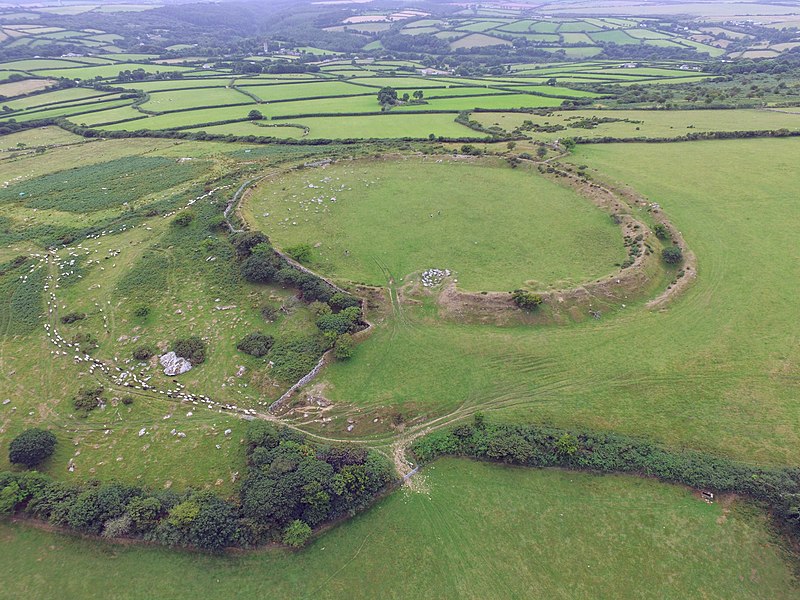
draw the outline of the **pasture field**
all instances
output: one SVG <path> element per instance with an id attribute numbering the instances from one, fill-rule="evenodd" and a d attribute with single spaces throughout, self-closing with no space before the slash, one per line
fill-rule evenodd
<path id="1" fill-rule="evenodd" d="M 244 422 L 234 415 L 177 403 L 167 397 L 137 392 L 89 375 L 67 355 L 58 353 L 45 335 L 39 313 L 46 312 L 41 287 L 49 274 L 55 278 L 59 312 L 81 312 L 86 317 L 73 324 L 56 324 L 66 340 L 85 333 L 95 338 L 93 356 L 147 373 L 158 388 L 166 389 L 173 384 L 152 363 L 132 361 L 132 351 L 141 345 L 168 346 L 179 335 L 202 335 L 210 346 L 205 363 L 183 377 L 183 383 L 232 404 L 258 406 L 280 395 L 289 384 L 265 371 L 265 362 L 235 350 L 238 341 L 254 330 L 270 333 L 282 344 L 308 337 L 317 330 L 309 310 L 295 299 L 291 289 L 246 284 L 209 223 L 219 214 L 238 180 L 224 181 L 237 162 L 226 154 L 243 147 L 155 140 L 116 140 L 89 142 L 46 150 L 46 160 L 31 153 L 0 163 L 9 184 L 3 191 L 3 262 L 0 357 L 0 396 L 14 398 L 1 412 L 2 444 L 26 426 L 37 423 L 55 428 L 62 442 L 48 469 L 56 477 L 113 479 L 181 489 L 193 485 L 230 493 L 245 457 L 240 442 Z M 85 418 L 77 416 L 71 402 L 80 387 L 99 383 L 106 388 L 108 403 Z M 66 235 L 75 238 L 70 247 L 61 247 L 47 264 L 33 258 L 21 280 L 18 270 L 6 271 L 12 258 L 56 243 Z M 191 211 L 197 216 L 187 228 L 173 225 L 171 215 L 199 196 Z M 260 311 L 265 303 L 286 309 L 267 322 Z M 135 396 L 133 405 L 119 403 L 127 391 Z M 136 316 L 135 309 L 146 305 L 148 316 Z M 7 454 L 1 454 L 0 465 L 7 469 Z M 70 458 L 75 466 L 74 473 L 65 469 Z M 211 188 L 207 180 L 224 177 Z M 186 432 L 185 439 L 176 436 L 175 431 Z"/>
<path id="2" fill-rule="evenodd" d="M 98 114 L 103 111 L 115 108 L 127 107 L 130 100 L 119 99 L 119 96 L 111 95 L 108 99 L 104 98 L 97 101 L 81 101 L 64 105 L 56 105 L 52 107 L 45 107 L 37 108 L 18 113 L 11 113 L 16 120 L 20 122 L 41 119 L 64 117 L 68 117 L 75 118 L 76 122 L 80 120 L 80 115 L 89 114 Z"/>
<path id="3" fill-rule="evenodd" d="M 481 33 L 473 33 L 462 38 L 450 42 L 450 47 L 455 50 L 462 48 L 473 48 L 490 46 L 503 45 L 510 46 L 511 42 L 503 39 Z"/>
<path id="4" fill-rule="evenodd" d="M 257 85 L 255 80 L 245 85 L 237 83 L 238 87 L 248 93 L 253 94 L 265 102 L 292 100 L 300 98 L 309 98 L 343 96 L 350 96 L 360 94 L 368 94 L 372 96 L 373 90 L 343 82 L 325 82 L 301 84 L 300 83 Z"/>
<path id="5" fill-rule="evenodd" d="M 454 114 L 407 114 L 397 113 L 388 115 L 293 118 L 285 122 L 303 126 L 309 129 L 309 138 L 323 139 L 370 138 L 428 138 L 430 134 L 447 137 L 470 137 L 481 140 L 486 137 L 454 121 Z"/>
<path id="6" fill-rule="evenodd" d="M 134 545 L 114 545 L 43 531 L 16 523 L 1 525 L 0 534 L 5 550 L 4 566 L 7 576 L 0 598 L 15 598 L 25 595 L 78 599 L 101 586 L 109 597 L 124 599 L 152 597 L 175 598 L 211 594 L 216 597 L 273 595 L 284 598 L 368 598 L 381 588 L 389 598 L 463 597 L 468 598 L 526 597 L 532 589 L 551 598 L 597 597 L 680 598 L 701 596 L 709 590 L 727 599 L 791 598 L 798 594 L 786 553 L 770 532 L 764 516 L 741 502 L 707 505 L 683 488 L 628 477 L 520 469 L 443 458 L 423 470 L 426 493 L 396 491 L 365 513 L 334 528 L 300 553 L 273 550 L 219 557 Z"/>
<path id="7" fill-rule="evenodd" d="M 563 98 L 552 97 L 524 94 L 503 94 L 499 95 L 456 97 L 429 100 L 427 104 L 419 106 L 413 105 L 398 107 L 398 111 L 441 110 L 456 112 L 475 109 L 479 107 L 489 110 L 500 110 L 504 108 L 510 109 L 552 107 L 559 106 L 563 103 Z"/>
<path id="8" fill-rule="evenodd" d="M 17 151 L 23 146 L 32 147 L 79 143 L 83 142 L 84 138 L 71 133 L 57 127 L 41 127 L 43 128 L 30 129 L 20 132 L 4 136 L 0 139 L 2 148 L 11 151 Z"/>
<path id="9" fill-rule="evenodd" d="M 186 67 L 175 65 L 165 65 L 138 63 L 119 63 L 108 65 L 83 66 L 71 68 L 68 71 L 60 68 L 43 68 L 36 71 L 37 75 L 58 77 L 63 76 L 68 76 L 72 78 L 86 80 L 97 78 L 106 79 L 116 78 L 120 71 L 141 69 L 148 73 L 183 72 L 191 71 L 191 67 Z"/>
<path id="10" fill-rule="evenodd" d="M 610 273 L 626 257 L 618 230 L 605 213 L 528 169 L 513 169 L 493 161 L 456 161 L 434 157 L 426 160 L 417 159 L 345 162 L 314 171 L 299 171 L 259 185 L 247 204 L 246 219 L 265 232 L 278 247 L 286 248 L 302 243 L 317 245 L 312 263 L 320 272 L 346 280 L 384 286 L 389 275 L 398 281 L 432 267 L 454 271 L 461 287 L 468 290 L 512 290 L 532 279 L 547 287 L 554 285 L 569 286 Z"/>
<path id="11" fill-rule="evenodd" d="M 195 129 L 191 129 L 188 131 L 201 131 L 209 134 L 226 135 L 269 137 L 283 139 L 298 139 L 304 137 L 305 129 L 299 125 L 263 122 L 257 121 L 240 121 L 236 122 L 219 125 L 202 126 Z"/>
<path id="12" fill-rule="evenodd" d="M 205 88 L 200 90 L 190 90 L 159 92 L 150 93 L 147 101 L 140 107 L 144 110 L 155 112 L 165 112 L 178 111 L 200 107 L 230 104 L 251 104 L 255 101 L 248 96 L 234 89 L 222 88 Z"/>
<path id="13" fill-rule="evenodd" d="M 519 327 L 495 328 L 441 320 L 435 302 L 404 306 L 401 315 L 383 315 L 372 336 L 357 347 L 353 361 L 331 365 L 316 383 L 327 397 L 368 424 L 371 418 L 399 413 L 406 416 L 463 415 L 482 409 L 499 418 L 613 430 L 755 462 L 796 464 L 800 457 L 798 432 L 788 425 L 800 418 L 797 402 L 798 329 L 791 300 L 799 293 L 794 226 L 800 214 L 794 191 L 800 184 L 794 165 L 800 157 L 800 139 L 712 141 L 677 144 L 636 144 L 579 146 L 573 161 L 590 166 L 635 189 L 662 206 L 698 257 L 698 279 L 664 311 L 652 312 L 640 302 L 629 302 L 599 319 L 562 327 L 537 328 Z"/>
<path id="14" fill-rule="evenodd" d="M 800 115 L 782 109 L 770 110 L 743 109 L 737 110 L 661 111 L 621 110 L 587 110 L 556 112 L 543 116 L 527 114 L 494 112 L 490 113 L 475 112 L 470 117 L 486 127 L 499 127 L 508 132 L 520 131 L 534 139 L 547 141 L 567 137 L 584 138 L 588 139 L 605 137 L 626 138 L 673 138 L 694 133 L 709 132 L 773 130 L 784 129 L 791 131 L 800 131 Z M 546 131 L 526 129 L 526 120 L 541 128 L 560 126 L 565 128 L 555 131 Z M 618 119 L 611 122 L 602 122 L 604 119 Z"/>
<path id="15" fill-rule="evenodd" d="M 12 100 L 4 103 L 5 106 L 9 106 L 13 110 L 19 110 L 37 107 L 47 104 L 59 104 L 94 98 L 103 97 L 107 95 L 95 90 L 90 90 L 82 88 L 70 88 L 62 90 L 55 91 L 45 94 L 41 94 L 23 97 L 16 100 Z"/>
<path id="16" fill-rule="evenodd" d="M 51 86 L 55 81 L 46 79 L 28 79 L 19 81 L 0 84 L 0 95 L 7 97 L 12 97 L 39 91 L 43 90 Z"/>
<path id="17" fill-rule="evenodd" d="M 623 19 L 612 16 L 616 7 L 599 7 L 593 4 L 575 8 L 575 3 L 569 3 L 572 8 L 583 13 L 573 17 L 556 10 L 544 20 L 541 13 L 533 17 L 519 5 L 502 10 L 482 9 L 476 13 L 466 10 L 443 19 L 432 19 L 422 16 L 406 21 L 400 32 L 406 35 L 430 34 L 449 43 L 451 49 L 474 48 L 496 45 L 509 45 L 518 40 L 524 40 L 539 49 L 550 51 L 563 50 L 567 56 L 584 57 L 596 55 L 610 44 L 635 46 L 670 47 L 698 53 L 698 57 L 703 56 L 717 57 L 727 54 L 732 58 L 740 53 L 726 50 L 737 33 L 730 35 L 725 29 L 708 27 L 709 21 L 701 19 L 688 23 L 682 22 L 677 28 L 673 20 L 661 20 L 654 14 L 645 11 L 635 19 Z M 381 42 L 379 35 L 389 27 L 387 23 L 369 23 L 355 24 L 346 20 L 341 25 L 326 28 L 327 31 L 358 31 L 368 42 L 365 49 Z M 789 15 L 774 17 L 783 22 L 777 26 L 790 26 L 797 21 Z M 774 56 L 789 49 L 777 46 L 772 48 Z M 770 16 L 757 11 L 765 23 L 770 24 Z M 549 12 L 551 7 L 538 7 L 537 12 Z M 597 17 L 583 18 L 585 14 L 597 13 Z M 769 36 L 757 40 L 769 43 Z M 679 11 L 680 3 L 670 9 Z"/>
<path id="18" fill-rule="evenodd" d="M 619 69 L 620 63 L 612 61 L 588 62 L 566 65 L 523 65 L 501 77 L 462 77 L 440 74 L 427 77 L 413 76 L 393 70 L 421 64 L 400 61 L 362 62 L 353 67 L 349 62 L 326 64 L 324 73 L 222 77 L 223 71 L 193 71 L 191 67 L 168 66 L 167 70 L 182 69 L 183 78 L 142 81 L 118 81 L 115 85 L 147 96 L 103 94 L 86 88 L 74 88 L 9 99 L 0 120 L 21 121 L 63 117 L 76 124 L 124 131 L 174 129 L 207 130 L 213 126 L 213 133 L 249 130 L 244 122 L 250 109 L 257 109 L 268 120 L 316 119 L 305 136 L 314 139 L 352 137 L 406 137 L 427 138 L 430 134 L 479 139 L 485 135 L 449 122 L 450 117 L 431 117 L 408 119 L 411 128 L 372 128 L 377 123 L 403 124 L 403 120 L 367 120 L 364 127 L 354 115 L 370 115 L 383 111 L 376 98 L 379 88 L 393 86 L 401 96 L 418 90 L 424 93 L 424 102 L 391 106 L 393 114 L 435 112 L 455 114 L 479 108 L 488 111 L 548 108 L 572 101 L 597 102 L 613 101 L 613 97 L 571 86 L 582 82 L 636 84 L 667 83 L 698 80 L 705 75 L 676 68 L 675 62 L 654 62 L 635 69 Z M 89 65 L 73 61 L 35 59 L 5 63 L 13 67 L 29 69 L 38 74 L 59 72 L 71 78 L 102 77 L 112 84 L 121 71 L 141 68 L 150 74 L 164 70 L 162 65 L 123 61 Z M 297 132 L 281 131 L 275 137 L 297 137 Z M 345 119 L 331 128 L 327 126 L 331 117 Z M 331 81 L 333 73 L 343 78 Z M 74 66 L 52 67 L 61 63 Z M 226 126 L 223 121 L 237 121 Z"/>

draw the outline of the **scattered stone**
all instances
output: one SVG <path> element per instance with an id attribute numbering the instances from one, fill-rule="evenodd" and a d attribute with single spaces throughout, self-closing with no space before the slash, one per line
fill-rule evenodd
<path id="1" fill-rule="evenodd" d="M 227 436 L 229 436 L 232 432 L 232 430 L 231 429 L 227 429 L 224 431 L 224 435 Z"/>
<path id="2" fill-rule="evenodd" d="M 144 436 L 146 433 L 146 428 L 143 428 L 139 430 L 138 435 L 140 437 Z"/>
<path id="3" fill-rule="evenodd" d="M 180 438 L 185 438 L 186 436 L 186 434 L 182 432 L 178 432 L 180 433 L 177 433 L 177 437 Z"/>
<path id="4" fill-rule="evenodd" d="M 450 276 L 451 272 L 447 269 L 434 269 L 429 269 L 423 272 L 421 276 L 421 280 L 424 287 L 434 287 L 442 283 L 445 278 Z"/>

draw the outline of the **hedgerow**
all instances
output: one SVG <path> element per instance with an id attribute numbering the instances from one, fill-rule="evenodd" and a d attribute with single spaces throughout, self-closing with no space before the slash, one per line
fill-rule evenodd
<path id="1" fill-rule="evenodd" d="M 391 466 L 383 456 L 358 447 L 317 445 L 299 433 L 261 421 L 249 423 L 246 433 L 248 468 L 238 500 L 228 501 L 206 491 L 187 490 L 179 493 L 168 490 L 150 490 L 115 482 L 101 483 L 95 480 L 79 485 L 54 480 L 38 472 L 0 473 L 0 514 L 22 514 L 78 531 L 109 538 L 120 537 L 136 538 L 171 546 L 187 546 L 215 552 L 228 547 L 251 547 L 262 543 L 283 541 L 293 546 L 302 545 L 309 538 L 310 528 L 366 508 L 392 480 Z"/>
<path id="2" fill-rule="evenodd" d="M 682 484 L 709 491 L 738 493 L 765 503 L 781 525 L 795 537 L 800 537 L 800 468 L 765 468 L 689 450 L 670 450 L 652 442 L 613 433 L 568 430 L 536 425 L 489 424 L 479 417 L 475 421 L 427 435 L 414 443 L 412 450 L 419 459 L 426 462 L 443 455 L 460 456 L 532 467 L 555 467 L 606 473 L 629 473 L 657 478 L 666 482 Z"/>

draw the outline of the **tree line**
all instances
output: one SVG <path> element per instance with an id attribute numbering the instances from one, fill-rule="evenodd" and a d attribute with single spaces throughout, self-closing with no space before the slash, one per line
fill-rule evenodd
<path id="1" fill-rule="evenodd" d="M 422 461 L 427 462 L 444 455 L 460 456 L 531 467 L 554 467 L 603 473 L 627 473 L 656 478 L 665 482 L 682 484 L 714 492 L 742 494 L 763 504 L 781 527 L 796 541 L 800 540 L 800 468 L 765 468 L 689 450 L 670 450 L 651 442 L 614 433 L 568 430 L 547 426 L 488 423 L 479 412 L 473 421 L 423 437 L 413 445 L 413 452 Z"/>
<path id="2" fill-rule="evenodd" d="M 389 461 L 383 455 L 352 445 L 324 445 L 314 443 L 301 433 L 261 421 L 250 421 L 245 434 L 247 473 L 236 496 L 230 499 L 221 498 L 212 492 L 189 489 L 181 492 L 148 489 L 116 482 L 102 483 L 94 480 L 81 484 L 62 482 L 36 471 L 0 472 L 0 516 L 12 514 L 27 516 L 81 532 L 108 538 L 133 538 L 170 546 L 183 546 L 218 552 L 230 547 L 252 548 L 265 543 L 277 542 L 296 547 L 304 545 L 316 527 L 364 509 L 392 482 L 393 474 Z M 51 453 L 56 441 L 51 433 L 35 430 L 34 441 L 26 440 L 23 445 L 30 458 L 31 443 L 46 444 L 45 452 Z M 42 457 L 37 455 L 31 464 L 20 458 L 20 445 L 12 443 L 12 457 L 22 466 L 39 463 Z"/>

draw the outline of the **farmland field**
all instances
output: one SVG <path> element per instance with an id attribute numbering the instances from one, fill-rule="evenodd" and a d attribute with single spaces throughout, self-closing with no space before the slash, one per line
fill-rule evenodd
<path id="1" fill-rule="evenodd" d="M 538 140 L 551 140 L 569 136 L 589 139 L 606 137 L 621 138 L 673 138 L 701 132 L 748 131 L 787 129 L 791 131 L 800 131 L 800 119 L 796 113 L 780 110 L 708 110 L 685 113 L 674 111 L 643 111 L 629 110 L 601 111 L 582 110 L 566 112 L 554 112 L 545 116 L 528 115 L 517 113 L 474 113 L 471 117 L 487 127 L 498 126 L 509 132 L 524 126 L 525 121 L 529 121 L 541 127 L 560 126 L 565 128 L 555 131 L 522 130 L 528 135 Z M 603 122 L 603 119 L 616 119 L 610 122 Z"/>
<path id="2" fill-rule="evenodd" d="M 428 598 L 432 596 L 483 598 L 524 597 L 534 588 L 551 598 L 597 597 L 679 599 L 700 595 L 711 589 L 722 598 L 793 598 L 797 592 L 787 558 L 770 533 L 764 517 L 744 503 L 706 505 L 685 489 L 628 477 L 529 470 L 455 460 L 440 460 L 424 470 L 426 493 L 397 491 L 361 516 L 331 530 L 301 553 L 273 550 L 223 557 L 211 557 L 144 546 L 113 545 L 41 531 L 18 523 L 1 525 L 0 535 L 5 547 L 4 567 L 7 578 L 0 597 L 12 599 L 25 594 L 81 599 L 100 585 L 109 597 L 128 599 L 152 597 L 175 598 L 193 595 L 272 595 L 284 598 L 371 598 L 378 587 L 387 589 L 386 598 Z"/>
<path id="3" fill-rule="evenodd" d="M 400 0 L 240 0 L 52 5 L 0 6 L 0 544 L 0 598 L 500 598 L 796 598 L 800 593 L 800 357 L 798 224 L 800 220 L 800 8 L 794 0 L 500 2 L 403 4 Z"/>
<path id="4" fill-rule="evenodd" d="M 800 156 L 798 140 L 743 140 L 662 145 L 625 145 L 581 147 L 574 161 L 597 168 L 661 204 L 698 255 L 698 280 L 667 311 L 654 313 L 635 302 L 619 307 L 607 322 L 592 321 L 565 328 L 492 328 L 437 320 L 437 305 L 408 306 L 401 319 L 388 315 L 372 336 L 357 348 L 354 362 L 333 364 L 321 377 L 328 397 L 358 413 L 362 422 L 392 412 L 433 415 L 462 410 L 490 409 L 498 418 L 586 426 L 648 436 L 679 447 L 685 445 L 752 461 L 793 464 L 800 457 L 797 432 L 784 425 L 800 418 L 795 401 L 797 349 L 792 341 L 797 334 L 792 308 L 782 300 L 797 295 L 796 262 L 788 252 L 799 205 L 790 200 L 799 182 L 791 166 Z M 717 166 L 713 173 L 701 167 L 713 160 Z M 752 301 L 738 302 L 744 293 Z"/>
<path id="5" fill-rule="evenodd" d="M 410 160 L 343 164 L 315 172 L 293 174 L 260 186 L 247 205 L 248 217 L 283 249 L 300 243 L 322 244 L 312 260 L 321 272 L 345 279 L 377 285 L 386 284 L 387 271 L 398 280 L 429 268 L 447 268 L 456 273 L 461 286 L 468 290 L 513 289 L 532 279 L 547 285 L 588 280 L 610 273 L 625 256 L 618 232 L 605 214 L 566 191 L 525 169 L 515 170 L 492 163 Z"/>

